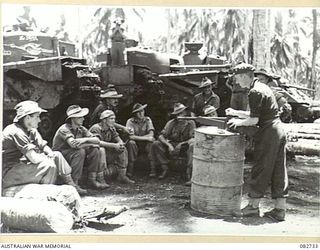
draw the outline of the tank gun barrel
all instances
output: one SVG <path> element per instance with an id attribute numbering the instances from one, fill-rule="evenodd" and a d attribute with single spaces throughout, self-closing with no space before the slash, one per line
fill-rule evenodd
<path id="1" fill-rule="evenodd" d="M 221 65 L 172 65 L 170 66 L 170 70 L 194 70 L 192 69 L 201 70 L 210 70 L 217 69 L 215 70 L 227 69 L 231 68 L 231 64 L 223 64 Z"/>
<path id="2" fill-rule="evenodd" d="M 307 90 L 308 91 L 315 92 L 315 90 L 313 89 L 303 87 L 290 84 L 284 84 L 279 86 L 283 87 L 294 88 L 302 90 Z"/>

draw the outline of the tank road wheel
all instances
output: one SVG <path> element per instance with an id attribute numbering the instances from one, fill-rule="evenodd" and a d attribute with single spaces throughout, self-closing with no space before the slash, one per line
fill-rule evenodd
<path id="1" fill-rule="evenodd" d="M 39 131 L 43 138 L 47 139 L 51 139 L 52 135 L 53 137 L 54 130 L 53 132 L 54 124 L 52 118 L 50 115 L 51 114 L 42 114 L 41 117 L 41 121 L 39 125 Z"/>

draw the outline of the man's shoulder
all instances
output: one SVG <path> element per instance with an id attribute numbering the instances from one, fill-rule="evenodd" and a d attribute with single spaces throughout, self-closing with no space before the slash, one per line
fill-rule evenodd
<path id="1" fill-rule="evenodd" d="M 272 90 L 267 85 L 263 83 L 258 80 L 257 79 L 254 83 L 254 86 L 250 89 L 249 94 L 250 95 L 254 94 L 255 95 L 263 95 L 267 93 L 272 92 Z"/>
<path id="2" fill-rule="evenodd" d="M 66 130 L 70 130 L 71 129 L 71 125 L 67 123 L 65 123 L 61 125 L 57 130 L 58 131 Z"/>
<path id="3" fill-rule="evenodd" d="M 194 96 L 195 99 L 201 98 L 203 95 L 201 91 L 200 93 L 198 93 L 195 95 Z"/>
<path id="4" fill-rule="evenodd" d="M 3 136 L 11 135 L 16 134 L 24 133 L 23 129 L 21 127 L 14 123 L 11 124 L 5 127 L 3 131 L 2 132 Z"/>
<path id="5" fill-rule="evenodd" d="M 176 118 L 172 118 L 174 119 L 170 119 L 166 124 L 167 127 L 169 124 L 172 124 L 178 121 L 177 120 Z"/>
<path id="6" fill-rule="evenodd" d="M 136 118 L 132 117 L 128 119 L 127 122 L 127 123 L 131 122 L 129 123 L 135 123 L 135 119 Z"/>
<path id="7" fill-rule="evenodd" d="M 148 122 L 152 122 L 152 119 L 150 117 L 146 116 L 145 117 L 145 121 Z"/>
<path id="8" fill-rule="evenodd" d="M 94 130 L 101 130 L 101 124 L 99 123 L 95 123 L 97 124 L 93 124 L 90 128 L 89 130 L 91 131 Z"/>

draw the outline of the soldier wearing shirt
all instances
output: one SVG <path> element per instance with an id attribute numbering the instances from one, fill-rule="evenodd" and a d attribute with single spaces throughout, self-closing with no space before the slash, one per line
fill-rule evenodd
<path id="1" fill-rule="evenodd" d="M 108 110 L 112 110 L 117 116 L 118 110 L 119 99 L 123 97 L 123 95 L 118 93 L 114 87 L 111 88 L 111 87 L 104 90 L 101 90 L 100 99 L 101 97 L 101 103 L 96 107 L 91 116 L 90 123 L 92 125 L 100 122 L 100 116 L 103 111 Z M 117 130 L 125 133 L 126 134 L 130 134 L 130 133 L 126 127 L 118 123 L 115 123 L 114 126 Z"/>
<path id="2" fill-rule="evenodd" d="M 242 88 L 249 89 L 248 97 L 249 103 L 249 111 L 241 111 L 230 108 L 225 111 L 227 115 L 237 116 L 245 119 L 239 119 L 233 118 L 227 123 L 232 127 L 258 125 L 258 130 L 254 137 L 254 148 L 255 162 L 251 171 L 251 175 L 249 197 L 249 205 L 242 209 L 243 216 L 259 216 L 260 212 L 259 207 L 260 200 L 265 194 L 267 188 L 271 182 L 271 193 L 273 199 L 275 199 L 275 208 L 270 211 L 265 213 L 264 216 L 280 221 L 285 220 L 286 197 L 288 196 L 288 178 L 286 166 L 286 154 L 285 150 L 286 140 L 286 135 L 279 117 L 276 99 L 272 91 L 268 86 L 254 78 L 254 66 L 243 63 L 238 65 L 234 69 L 234 76 L 237 82 Z"/>
<path id="3" fill-rule="evenodd" d="M 126 175 L 128 163 L 128 155 L 127 150 L 124 143 L 119 136 L 114 126 L 116 117 L 113 111 L 109 110 L 106 110 L 101 113 L 100 118 L 100 123 L 95 124 L 90 128 L 90 132 L 96 137 L 99 138 L 100 142 L 101 162 L 105 165 L 107 170 L 105 174 L 109 177 L 113 175 L 113 174 L 117 174 L 117 180 L 123 183 L 130 184 L 134 184 L 135 182 L 127 177 Z M 115 165 L 116 169 L 112 168 L 111 164 Z"/>
<path id="4" fill-rule="evenodd" d="M 155 140 L 154 135 L 154 127 L 151 119 L 145 116 L 145 109 L 147 106 L 147 104 L 143 105 L 138 103 L 133 106 L 132 115 L 133 113 L 133 117 L 127 120 L 126 127 L 134 132 L 130 135 L 130 139 L 127 143 L 128 157 L 129 162 L 128 165 L 128 175 L 132 177 L 134 165 L 140 148 L 144 148 L 147 153 L 151 168 L 150 177 L 156 177 L 155 164 L 152 158 L 151 151 L 152 142 Z"/>
<path id="5" fill-rule="evenodd" d="M 104 180 L 103 166 L 100 163 L 101 154 L 99 148 L 99 139 L 95 137 L 82 125 L 85 117 L 89 111 L 87 108 L 82 108 L 78 105 L 70 105 L 66 112 L 67 116 L 66 123 L 61 126 L 56 132 L 53 141 L 53 148 L 61 152 L 69 163 L 72 169 L 72 177 L 75 183 L 77 184 L 82 175 L 82 171 L 85 163 L 88 171 L 88 185 L 96 189 L 104 189 L 110 186 Z M 88 192 L 84 189 L 81 189 L 79 193 L 85 194 Z"/>
<path id="6" fill-rule="evenodd" d="M 160 164 L 162 171 L 158 179 L 162 179 L 166 177 L 168 170 L 169 159 L 173 156 L 182 156 L 186 158 L 187 162 L 187 172 L 188 178 L 190 178 L 192 167 L 193 141 L 194 134 L 194 130 L 196 126 L 194 121 L 190 120 L 184 120 L 175 118 L 169 121 L 168 121 L 161 133 L 157 141 L 154 142 L 152 146 L 152 158 L 154 162 Z M 187 116 L 186 109 L 187 107 L 180 103 L 175 103 L 174 108 L 172 115 L 179 116 Z"/>
<path id="7" fill-rule="evenodd" d="M 112 65 L 116 65 L 120 66 L 125 64 L 124 58 L 125 42 L 126 37 L 124 34 L 124 29 L 121 24 L 125 23 L 123 19 L 118 17 L 114 22 L 115 26 L 112 28 L 110 37 L 112 42 L 111 49 L 111 51 Z"/>
<path id="8" fill-rule="evenodd" d="M 219 96 L 215 94 L 212 90 L 212 86 L 213 82 L 209 79 L 208 78 L 204 78 L 201 83 L 199 87 L 200 90 L 201 88 L 201 92 L 194 96 L 194 100 L 192 106 L 193 113 L 197 116 L 203 116 L 203 110 L 205 106 L 209 105 L 213 106 L 216 110 L 219 109 L 220 105 L 220 100 Z"/>
<path id="9" fill-rule="evenodd" d="M 63 183 L 77 187 L 71 177 L 71 168 L 60 152 L 52 151 L 50 147 L 47 145 L 47 141 L 43 140 L 37 129 L 40 122 L 40 114 L 47 111 L 39 107 L 37 103 L 32 101 L 23 101 L 16 105 L 15 109 L 17 113 L 13 121 L 13 124 L 7 126 L 2 133 L 2 156 L 3 160 L 2 165 L 2 187 L 5 188 L 27 184 L 54 184 L 58 175 L 62 178 Z"/>

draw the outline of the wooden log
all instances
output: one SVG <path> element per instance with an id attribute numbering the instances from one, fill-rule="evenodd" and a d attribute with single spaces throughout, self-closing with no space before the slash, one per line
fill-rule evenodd
<path id="1" fill-rule="evenodd" d="M 286 132 L 301 133 L 319 134 L 320 134 L 320 125 L 317 123 L 284 123 L 283 125 Z"/>
<path id="2" fill-rule="evenodd" d="M 1 221 L 6 227 L 17 229 L 30 232 L 63 233 L 69 232 L 73 225 L 74 221 L 72 215 L 65 206 L 58 202 L 52 201 L 43 201 L 35 199 L 29 199 L 6 197 L 0 197 L 0 201 Z"/>
<path id="3" fill-rule="evenodd" d="M 315 140 L 320 140 L 320 134 L 316 134 L 302 133 L 288 133 L 289 136 L 296 138 L 308 139 Z"/>
<path id="4" fill-rule="evenodd" d="M 289 141 L 287 144 L 287 151 L 295 154 L 296 155 L 306 155 L 310 156 L 313 155 L 320 156 L 320 140 L 314 140 L 302 139 L 298 139 L 298 141 L 294 142 Z"/>

